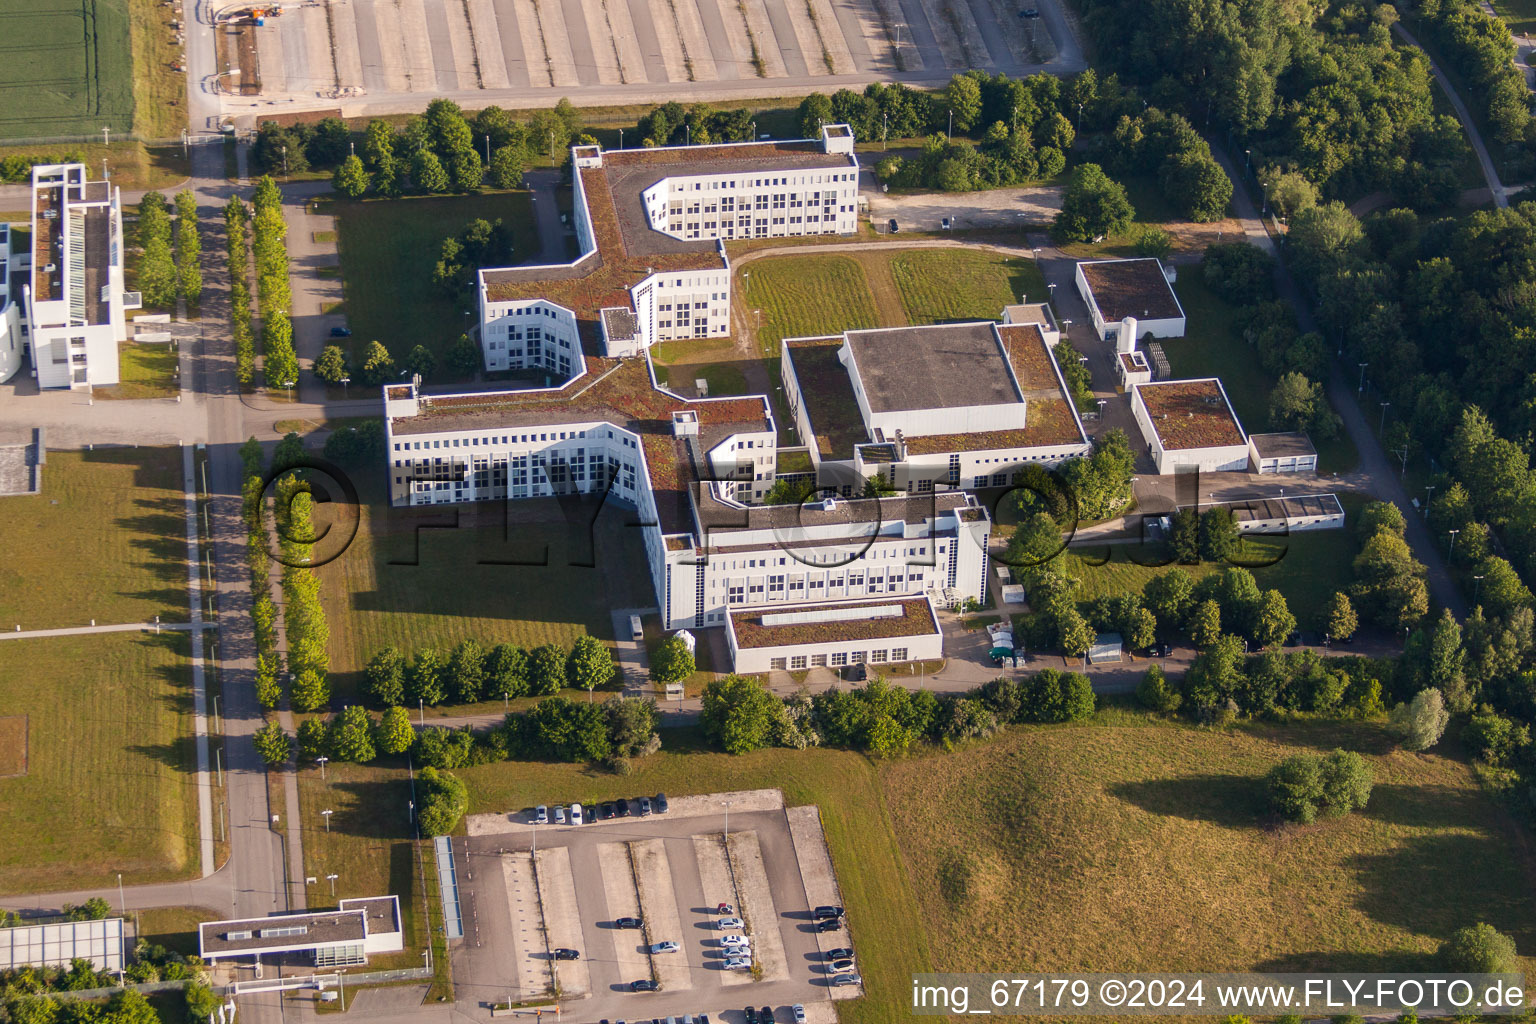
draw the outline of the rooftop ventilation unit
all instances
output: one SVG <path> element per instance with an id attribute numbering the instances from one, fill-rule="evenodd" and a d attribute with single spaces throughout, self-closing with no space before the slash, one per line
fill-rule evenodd
<path id="1" fill-rule="evenodd" d="M 821 507 L 824 512 L 831 512 L 836 510 L 837 506 L 836 498 L 828 497 L 821 502 Z"/>

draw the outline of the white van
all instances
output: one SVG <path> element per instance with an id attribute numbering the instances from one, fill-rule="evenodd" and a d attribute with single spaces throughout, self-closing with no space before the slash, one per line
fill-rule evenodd
<path id="1" fill-rule="evenodd" d="M 629 622 L 632 636 L 632 640 L 638 643 L 643 642 L 644 636 L 641 620 L 638 615 L 630 615 Z"/>

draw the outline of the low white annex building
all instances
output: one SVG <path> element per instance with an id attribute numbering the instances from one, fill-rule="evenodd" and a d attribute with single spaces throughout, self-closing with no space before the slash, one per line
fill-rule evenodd
<path id="1" fill-rule="evenodd" d="M 1156 258 L 1081 261 L 1076 265 L 1075 280 L 1077 290 L 1090 311 L 1094 328 L 1101 340 L 1115 340 L 1127 318 L 1131 318 L 1138 338 L 1179 338 L 1184 336 L 1186 327 L 1185 314 L 1171 284 L 1176 275 L 1172 267 L 1166 267 Z"/>
<path id="2" fill-rule="evenodd" d="M 22 269 L 27 263 L 25 255 L 12 252 L 10 224 L 0 222 L 0 383 L 7 381 L 19 371 L 24 359 L 26 344 L 24 325 L 23 299 L 24 291 Z"/>
<path id="3" fill-rule="evenodd" d="M 1218 378 L 1135 383 L 1131 389 L 1132 411 L 1160 475 L 1197 470 L 1201 472 L 1242 471 L 1248 467 L 1249 443 Z"/>
<path id="4" fill-rule="evenodd" d="M 878 475 L 899 493 L 1008 486 L 1022 467 L 1033 462 L 1052 467 L 1091 450 L 1044 329 L 1038 323 L 1014 324 L 981 322 L 849 331 L 830 337 L 785 339 L 780 347 L 785 399 L 799 435 L 806 440 L 818 487 L 849 495 Z"/>
<path id="5" fill-rule="evenodd" d="M 603 150 L 596 146 L 573 147 L 574 224 L 581 254 L 571 263 L 481 270 L 477 276 L 481 349 L 487 370 L 539 369 L 566 380 L 580 375 L 571 357 L 585 340 L 589 351 L 624 358 L 669 338 L 725 337 L 729 332 L 731 271 L 724 240 L 855 232 L 859 167 L 847 125 L 826 125 L 819 140 Z"/>
<path id="6" fill-rule="evenodd" d="M 1254 434 L 1249 436 L 1249 462 L 1251 471 L 1261 474 L 1296 473 L 1314 473 L 1317 469 L 1317 452 L 1306 433 L 1300 431 Z"/>
<path id="7" fill-rule="evenodd" d="M 76 958 L 86 960 L 98 971 L 117 972 L 125 966 L 124 921 L 120 917 L 79 921 L 58 921 L 42 924 L 26 924 L 0 929 L 0 973 L 25 967 L 69 967 Z"/>
<path id="8" fill-rule="evenodd" d="M 398 896 L 341 899 L 335 910 L 294 913 L 251 919 L 202 922 L 199 926 L 200 956 L 210 964 L 238 957 L 251 957 L 259 964 L 263 956 L 272 957 L 299 953 L 321 968 L 366 964 L 369 956 L 403 950 L 403 932 Z"/>
<path id="9" fill-rule="evenodd" d="M 793 606 L 782 609 L 734 609 L 727 618 L 727 641 L 736 673 L 762 673 L 775 670 L 799 671 L 818 666 L 838 669 L 861 664 L 876 666 L 913 661 L 930 661 L 942 658 L 942 635 L 931 600 L 927 596 L 898 600 L 873 599 L 861 602 Z"/>
<path id="10" fill-rule="evenodd" d="M 126 337 L 126 309 L 137 308 L 137 293 L 124 293 L 124 247 L 119 190 L 106 181 L 89 181 L 84 164 L 37 165 L 32 168 L 32 258 L 25 295 L 26 327 L 34 370 L 40 388 L 83 388 L 115 384 L 119 381 L 118 343 Z"/>

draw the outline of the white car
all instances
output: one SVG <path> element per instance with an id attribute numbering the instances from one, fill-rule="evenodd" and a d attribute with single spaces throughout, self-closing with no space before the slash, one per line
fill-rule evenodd
<path id="1" fill-rule="evenodd" d="M 583 818 L 583 808 L 581 804 L 577 803 L 573 803 L 570 808 L 571 825 L 579 825 L 584 823 Z"/>
<path id="2" fill-rule="evenodd" d="M 734 917 L 724 917 L 717 920 L 716 926 L 717 930 L 744 929 L 744 923 L 740 918 Z"/>
<path id="3" fill-rule="evenodd" d="M 719 941 L 722 946 L 729 948 L 747 948 L 750 944 L 750 939 L 744 935 L 729 935 L 721 937 Z"/>
<path id="4" fill-rule="evenodd" d="M 680 951 L 680 945 L 676 942 L 671 940 L 654 943 L 649 947 L 650 954 L 674 953 Z"/>
<path id="5" fill-rule="evenodd" d="M 554 823 L 558 825 L 566 825 L 568 820 L 566 807 L 561 805 L 556 807 L 554 814 Z"/>
<path id="6" fill-rule="evenodd" d="M 538 824 L 549 824 L 549 808 L 545 805 L 540 805 L 535 809 L 534 818 L 534 822 Z"/>
<path id="7" fill-rule="evenodd" d="M 725 970 L 750 970 L 752 963 L 750 959 L 743 957 L 734 957 L 725 961 L 723 966 Z"/>
<path id="8" fill-rule="evenodd" d="M 794 1024 L 805 1024 L 806 1018 L 804 1006 L 801 1004 L 794 1004 L 791 1008 Z"/>

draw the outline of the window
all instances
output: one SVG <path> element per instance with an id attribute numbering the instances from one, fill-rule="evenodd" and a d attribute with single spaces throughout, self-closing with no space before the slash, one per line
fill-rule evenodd
<path id="1" fill-rule="evenodd" d="M 807 668 L 807 657 L 803 655 L 793 656 L 789 659 L 790 668 L 796 670 L 801 670 Z"/>
<path id="2" fill-rule="evenodd" d="M 818 654 L 810 656 L 810 665 L 817 667 L 825 667 L 829 661 L 826 654 Z"/>
<path id="3" fill-rule="evenodd" d="M 848 654 L 845 652 L 837 652 L 830 655 L 830 662 L 832 666 L 839 667 L 847 665 L 848 661 Z"/>
<path id="4" fill-rule="evenodd" d="M 871 650 L 868 655 L 868 661 L 873 664 L 885 663 L 887 660 L 888 652 L 885 650 Z"/>
<path id="5" fill-rule="evenodd" d="M 908 648 L 896 648 L 891 650 L 891 660 L 894 662 L 904 662 L 908 660 Z"/>
<path id="6" fill-rule="evenodd" d="M 786 666 L 786 658 L 772 658 L 770 661 L 770 670 L 783 670 Z"/>

